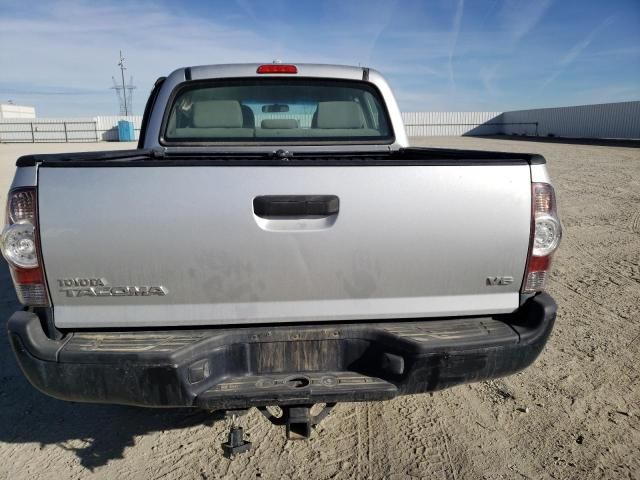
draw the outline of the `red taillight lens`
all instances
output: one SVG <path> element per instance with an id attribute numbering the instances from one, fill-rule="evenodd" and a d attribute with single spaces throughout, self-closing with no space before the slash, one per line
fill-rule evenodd
<path id="1" fill-rule="evenodd" d="M 532 227 L 528 262 L 521 293 L 534 293 L 543 290 L 545 281 L 551 266 L 552 257 L 558 246 L 562 235 L 562 231 L 556 208 L 555 194 L 552 185 L 545 183 L 532 183 Z"/>
<path id="2" fill-rule="evenodd" d="M 274 64 L 265 64 L 267 65 L 262 65 L 258 67 L 257 72 L 259 74 L 296 74 L 298 73 L 296 65 Z"/>
<path id="3" fill-rule="evenodd" d="M 36 188 L 22 188 L 11 191 L 7 202 L 7 225 L 2 234 L 0 241 L 3 256 L 8 262 L 18 298 L 23 305 L 34 306 L 49 306 L 49 301 L 41 259 L 40 242 L 37 218 L 37 201 Z"/>
<path id="4" fill-rule="evenodd" d="M 26 269 L 22 269 L 17 267 L 13 269 L 13 277 L 15 281 L 20 284 L 32 284 L 43 283 L 44 279 L 40 268 Z"/>

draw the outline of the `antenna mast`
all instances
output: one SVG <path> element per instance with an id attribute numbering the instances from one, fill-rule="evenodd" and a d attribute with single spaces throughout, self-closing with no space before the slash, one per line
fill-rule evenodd
<path id="1" fill-rule="evenodd" d="M 125 84 L 124 71 L 127 69 L 125 65 L 125 60 L 121 50 L 119 56 L 119 61 L 117 65 L 120 67 L 121 73 L 121 82 L 120 86 L 113 76 L 112 79 L 114 84 L 111 88 L 115 90 L 120 106 L 120 115 L 128 116 L 132 111 L 132 99 L 133 89 L 137 88 L 133 84 L 133 78 L 131 75 L 129 85 Z"/>
<path id="2" fill-rule="evenodd" d="M 127 98 L 125 87 L 124 75 L 124 71 L 126 68 L 124 62 L 125 60 L 122 54 L 122 53 L 121 49 L 119 53 L 120 59 L 118 66 L 120 67 L 121 73 L 122 85 L 124 104 L 124 113 L 126 117 L 128 115 Z"/>

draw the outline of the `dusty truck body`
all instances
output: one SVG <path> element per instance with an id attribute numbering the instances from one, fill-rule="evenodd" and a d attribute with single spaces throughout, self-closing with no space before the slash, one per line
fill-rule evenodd
<path id="1" fill-rule="evenodd" d="M 409 147 L 397 105 L 387 84 L 378 72 L 357 67 L 270 64 L 205 66 L 180 69 L 157 82 L 146 107 L 138 150 L 20 157 L 9 198 L 3 248 L 20 299 L 26 308 L 8 319 L 11 342 L 24 373 L 37 388 L 60 399 L 160 407 L 195 407 L 230 410 L 279 405 L 286 412 L 280 423 L 308 425 L 315 421 L 307 407 L 317 403 L 385 400 L 401 394 L 419 393 L 513 373 L 531 364 L 542 349 L 553 326 L 557 306 L 541 289 L 561 233 L 544 158 L 534 155 L 417 148 Z"/>

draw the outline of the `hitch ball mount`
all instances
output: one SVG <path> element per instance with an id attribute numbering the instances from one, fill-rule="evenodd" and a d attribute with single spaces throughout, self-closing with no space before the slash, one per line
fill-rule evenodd
<path id="1" fill-rule="evenodd" d="M 313 405 L 303 405 L 281 406 L 282 414 L 278 416 L 273 413 L 266 407 L 258 407 L 258 409 L 273 425 L 280 426 L 285 426 L 286 436 L 287 440 L 303 440 L 309 438 L 313 427 L 321 422 L 331 411 L 335 407 L 336 403 L 328 403 L 323 406 L 319 413 L 312 415 L 311 412 Z M 224 412 L 225 417 L 231 417 L 231 425 L 228 434 L 227 442 L 222 443 L 223 455 L 227 458 L 232 458 L 236 455 L 247 452 L 251 449 L 252 443 L 246 440 L 243 428 L 237 425 L 237 417 L 248 414 L 248 410 L 230 410 Z"/>

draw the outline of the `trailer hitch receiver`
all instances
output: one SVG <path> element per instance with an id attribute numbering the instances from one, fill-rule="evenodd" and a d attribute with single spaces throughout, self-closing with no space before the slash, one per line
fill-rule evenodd
<path id="1" fill-rule="evenodd" d="M 317 414 L 311 414 L 312 405 L 303 405 L 281 406 L 282 413 L 279 417 L 273 413 L 266 407 L 260 407 L 259 410 L 272 424 L 279 426 L 285 426 L 287 440 L 296 440 L 310 438 L 312 427 L 320 423 L 330 412 L 336 404 L 327 402 Z"/>

